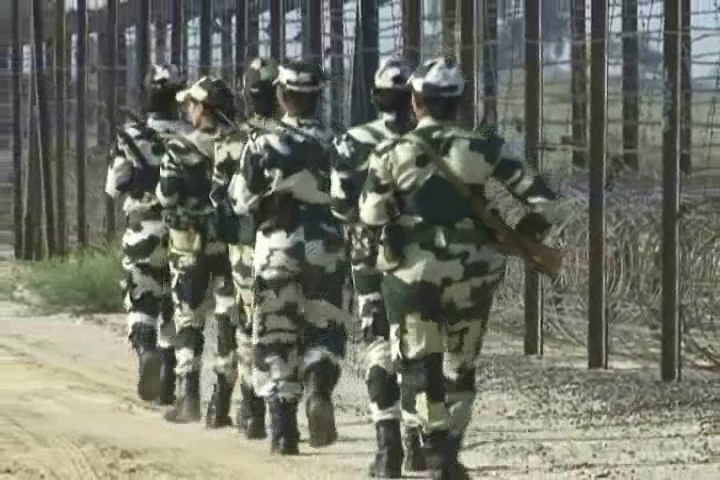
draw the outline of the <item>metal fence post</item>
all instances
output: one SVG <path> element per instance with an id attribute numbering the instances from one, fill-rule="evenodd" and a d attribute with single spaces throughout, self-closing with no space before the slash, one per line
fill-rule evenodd
<path id="1" fill-rule="evenodd" d="M 136 24 L 136 63 L 138 76 L 136 86 L 142 91 L 144 81 L 150 65 L 150 55 L 151 51 L 150 44 L 151 4 L 151 0 L 141 0 L 139 3 L 137 23 Z M 141 100 L 140 96 L 138 99 Z"/>
<path id="2" fill-rule="evenodd" d="M 457 11 L 458 23 L 460 27 L 458 43 L 460 65 L 465 79 L 465 90 L 464 94 L 465 100 L 461 109 L 461 119 L 465 124 L 474 125 L 477 123 L 476 100 L 476 92 L 477 88 L 476 75 L 476 63 L 475 18 L 475 0 L 460 0 Z"/>
<path id="3" fill-rule="evenodd" d="M 13 127 L 13 210 L 14 232 L 14 258 L 19 259 L 23 258 L 24 248 L 24 234 L 23 223 L 24 215 L 23 194 L 22 127 L 22 88 L 23 60 L 20 11 L 20 0 L 13 0 L 12 7 L 12 40 L 13 44 L 12 57 L 12 63 Z"/>
<path id="4" fill-rule="evenodd" d="M 213 0 L 200 1 L 200 32 L 199 63 L 199 77 L 210 75 L 212 66 L 212 44 Z"/>
<path id="5" fill-rule="evenodd" d="M 172 24 L 171 29 L 171 52 L 170 63 L 180 68 L 182 67 L 183 57 L 183 35 L 185 26 L 184 23 L 184 0 L 172 0 L 172 9 L 171 20 Z"/>
<path id="6" fill-rule="evenodd" d="M 116 88 L 117 82 L 117 55 L 118 33 L 117 10 L 117 0 L 107 0 L 106 33 L 107 34 L 106 85 L 107 90 L 105 99 L 108 130 L 108 137 L 113 140 L 117 130 L 117 92 Z M 105 201 L 106 235 L 109 240 L 114 238 L 116 234 L 116 227 L 115 204 L 112 198 L 107 197 Z M 110 163 L 114 159 L 109 159 Z"/>
<path id="7" fill-rule="evenodd" d="M 587 84 L 588 80 L 587 73 L 586 17 L 586 0 L 572 0 L 571 8 L 572 26 L 572 68 L 571 72 L 572 92 L 572 164 L 586 169 L 588 158 L 588 124 L 587 120 L 588 114 Z"/>
<path id="8" fill-rule="evenodd" d="M 541 26 L 541 16 L 542 0 L 525 0 L 526 37 L 525 54 L 526 75 L 525 85 L 526 156 L 531 167 L 535 169 L 539 169 L 539 148 L 542 135 L 541 112 L 542 95 Z M 524 350 L 525 355 L 543 355 L 543 318 L 541 288 L 541 279 L 538 273 L 526 264 L 525 273 L 524 295 L 525 309 L 524 315 L 525 325 Z"/>
<path id="9" fill-rule="evenodd" d="M 357 7 L 355 45 L 352 78 L 352 91 L 357 93 L 351 97 L 351 124 L 356 125 L 370 120 L 375 115 L 371 97 L 367 93 L 373 83 L 374 74 L 378 67 L 379 60 L 378 55 L 379 40 L 378 31 L 379 17 L 377 0 L 358 0 Z"/>
<path id="10" fill-rule="evenodd" d="M 681 62 L 680 66 L 681 74 L 681 92 L 682 98 L 680 107 L 681 111 L 680 116 L 681 119 L 680 124 L 681 131 L 680 136 L 680 168 L 682 172 L 689 175 L 692 170 L 692 99 L 693 95 L 692 90 L 692 48 L 691 25 L 692 15 L 691 0 L 682 0 L 682 14 L 681 23 L 682 27 Z"/>
<path id="11" fill-rule="evenodd" d="M 483 5 L 482 26 L 482 45 L 483 95 L 483 110 L 482 119 L 483 123 L 493 125 L 497 123 L 497 103 L 498 99 L 497 78 L 498 73 L 497 62 L 498 21 L 497 0 L 484 0 L 482 4 Z"/>
<path id="12" fill-rule="evenodd" d="M 402 14 L 403 50 L 404 56 L 416 65 L 419 63 L 421 57 L 420 53 L 421 43 L 422 17 L 421 13 L 422 7 L 420 0 L 402 0 Z"/>
<path id="13" fill-rule="evenodd" d="M 86 69 L 88 28 L 87 19 L 87 0 L 77 0 L 77 7 L 76 11 L 77 21 L 76 80 L 76 180 L 77 216 L 77 241 L 81 248 L 86 248 L 88 244 L 88 234 L 86 196 L 86 168 L 87 164 L 86 153 L 87 146 L 86 141 L 86 133 L 84 113 L 86 109 L 86 86 L 87 74 Z"/>
<path id="14" fill-rule="evenodd" d="M 284 62 L 285 58 L 285 37 L 284 8 L 282 0 L 270 0 L 270 44 L 271 57 L 280 62 Z"/>
<path id="15" fill-rule="evenodd" d="M 638 171 L 639 167 L 638 155 L 639 143 L 639 74 L 638 9 L 638 0 L 623 0 L 622 5 L 622 24 L 623 34 L 622 41 L 623 69 L 622 86 L 623 102 L 622 106 L 623 122 L 622 128 L 623 144 L 623 162 L 626 166 Z"/>
<path id="16" fill-rule="evenodd" d="M 346 103 L 344 99 L 344 60 L 343 56 L 344 52 L 344 4 L 343 0 L 329 0 L 330 16 L 330 65 L 331 73 L 330 98 L 340 100 L 331 104 L 331 126 L 334 130 L 339 131 L 344 128 L 345 108 Z"/>
<path id="17" fill-rule="evenodd" d="M 66 35 L 66 5 L 65 0 L 56 0 L 55 7 L 55 29 L 54 33 L 55 43 L 55 148 L 55 188 L 57 200 L 57 253 L 62 256 L 66 253 L 67 239 L 67 207 L 65 175 L 66 133 L 67 128 L 65 111 L 66 111 L 65 99 L 66 87 Z"/>

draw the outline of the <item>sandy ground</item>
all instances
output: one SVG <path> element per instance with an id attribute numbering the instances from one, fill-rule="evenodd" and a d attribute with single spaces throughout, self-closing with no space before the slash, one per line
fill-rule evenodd
<path id="1" fill-rule="evenodd" d="M 234 430 L 208 431 L 201 425 L 169 425 L 160 420 L 161 412 L 147 407 L 134 398 L 134 358 L 124 339 L 123 316 L 100 316 L 80 319 L 66 315 L 38 316 L 26 308 L 6 301 L 0 304 L 0 479 L 242 479 L 363 478 L 373 450 L 374 432 L 365 414 L 365 390 L 356 368 L 347 368 L 337 395 L 341 441 L 328 449 L 314 450 L 302 443 L 303 456 L 292 459 L 270 457 L 267 442 L 249 443 Z M 682 384 L 665 385 L 658 382 L 656 365 L 645 366 L 628 361 L 616 362 L 611 371 L 587 372 L 582 352 L 548 345 L 545 358 L 522 358 L 519 342 L 496 332 L 488 340 L 482 364 L 481 395 L 462 457 L 476 478 L 578 479 L 589 478 L 648 479 L 720 479 L 720 383 L 717 375 L 687 371 Z M 203 383 L 205 400 L 209 396 L 212 377 L 207 371 Z"/>

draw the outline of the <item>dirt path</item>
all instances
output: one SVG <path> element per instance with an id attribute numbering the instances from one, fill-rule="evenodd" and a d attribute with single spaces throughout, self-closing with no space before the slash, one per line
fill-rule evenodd
<path id="1" fill-rule="evenodd" d="M 162 423 L 159 411 L 153 411 L 133 398 L 133 358 L 123 337 L 122 316 L 107 316 L 81 320 L 62 315 L 36 317 L 16 304 L 0 303 L 0 479 L 262 479 L 271 478 L 304 479 L 364 478 L 373 447 L 374 431 L 364 415 L 365 392 L 358 374 L 348 369 L 338 392 L 340 443 L 320 452 L 302 444 L 303 455 L 296 459 L 269 457 L 266 442 L 249 443 L 232 430 L 212 432 L 199 425 L 176 426 Z M 495 335 L 488 340 L 488 351 L 482 366 L 481 396 L 463 457 L 477 478 L 559 478 L 720 479 L 720 388 L 718 377 L 689 371 L 682 385 L 669 386 L 656 383 L 657 371 L 630 363 L 616 364 L 617 371 L 589 373 L 575 351 L 560 350 L 542 360 L 519 358 L 520 347 L 505 336 Z M 206 371 L 203 397 L 208 398 L 211 378 Z"/>

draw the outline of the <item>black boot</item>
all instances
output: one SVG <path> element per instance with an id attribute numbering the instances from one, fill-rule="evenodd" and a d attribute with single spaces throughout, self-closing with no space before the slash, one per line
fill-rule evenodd
<path id="1" fill-rule="evenodd" d="M 314 369 L 307 374 L 306 385 L 308 393 L 305 405 L 309 431 L 309 446 L 316 448 L 321 448 L 334 444 L 338 437 L 335 420 L 334 409 L 331 397 L 334 386 L 337 380 L 333 381 L 337 376 L 335 371 L 329 371 L 323 364 L 321 368 Z"/>
<path id="2" fill-rule="evenodd" d="M 227 375 L 217 375 L 217 379 L 212 396 L 208 405 L 206 417 L 206 424 L 207 428 L 216 429 L 232 426 L 232 420 L 229 414 L 230 411 L 233 386 L 228 380 Z"/>
<path id="3" fill-rule="evenodd" d="M 178 394 L 173 408 L 164 415 L 165 420 L 174 423 L 186 423 L 197 422 L 201 420 L 200 394 L 200 371 L 193 371 L 178 378 Z"/>
<path id="4" fill-rule="evenodd" d="M 405 461 L 403 467 L 406 472 L 419 472 L 427 470 L 427 463 L 425 457 L 425 453 L 421 441 L 420 428 L 410 428 L 405 431 L 404 443 L 405 455 Z"/>
<path id="5" fill-rule="evenodd" d="M 160 373 L 160 382 L 161 386 L 160 390 L 160 394 L 156 402 L 160 405 L 172 405 L 175 400 L 175 381 L 176 383 L 175 372 L 176 363 L 175 350 L 172 348 L 164 348 L 160 350 L 162 361 Z"/>
<path id="6" fill-rule="evenodd" d="M 252 386 L 242 383 L 241 388 L 242 397 L 241 406 L 238 411 L 237 422 L 239 430 L 249 439 L 263 439 L 267 437 L 265 422 L 266 405 L 264 399 L 256 395 Z"/>
<path id="7" fill-rule="evenodd" d="M 370 478 L 401 478 L 402 474 L 403 452 L 400 425 L 400 420 L 385 420 L 379 422 L 375 425 L 376 429 L 376 436 L 378 448 L 374 461 L 370 468 Z"/>
<path id="8" fill-rule="evenodd" d="M 275 397 L 270 399 L 271 427 L 271 453 L 283 455 L 299 455 L 299 440 L 300 436 L 297 421 L 298 401 L 282 399 Z"/>
<path id="9" fill-rule="evenodd" d="M 432 473 L 433 480 L 471 480 L 469 474 L 463 465 L 459 462 L 459 456 L 462 440 L 461 436 L 451 435 L 446 431 L 434 432 L 427 437 L 427 456 L 428 466 Z"/>
<path id="10" fill-rule="evenodd" d="M 160 396 L 161 390 L 160 374 L 162 361 L 161 355 L 157 348 L 157 332 L 154 326 L 138 323 L 132 326 L 130 337 L 133 347 L 136 351 L 138 358 L 138 378 L 137 391 L 140 398 L 145 401 L 151 402 L 156 400 Z"/>

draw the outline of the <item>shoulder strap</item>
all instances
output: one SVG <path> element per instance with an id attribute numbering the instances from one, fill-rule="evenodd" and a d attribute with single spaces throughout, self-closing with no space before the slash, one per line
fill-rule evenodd
<path id="1" fill-rule="evenodd" d="M 406 139 L 418 146 L 427 154 L 440 172 L 463 196 L 470 197 L 472 192 L 469 187 L 452 171 L 438 151 L 428 142 L 414 132 L 405 135 Z"/>

